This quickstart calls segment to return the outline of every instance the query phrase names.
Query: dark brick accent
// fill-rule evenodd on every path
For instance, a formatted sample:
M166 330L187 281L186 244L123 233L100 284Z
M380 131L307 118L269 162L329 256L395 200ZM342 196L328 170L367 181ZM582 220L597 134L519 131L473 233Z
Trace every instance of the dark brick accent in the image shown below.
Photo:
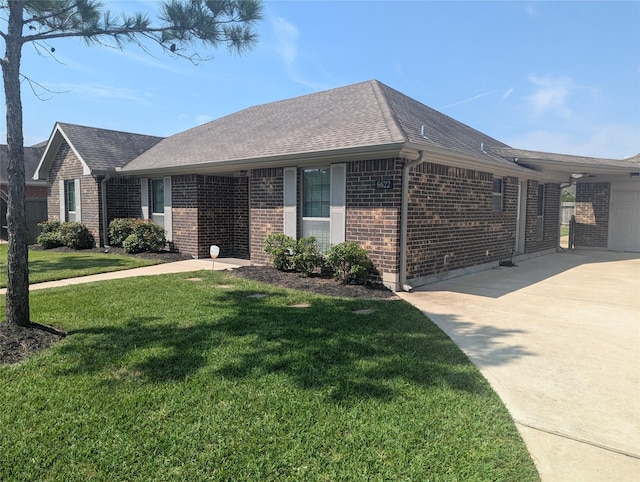
M609 207L611 192L610 182L593 182L591 183L577 183L576 188L575 215L576 221L574 235L574 243L576 247L604 248L608 248L609 211Z
M209 246L214 245L220 246L220 257L248 257L248 222L247 177L188 175L172 177L172 199L173 243L180 252L201 258L209 256Z

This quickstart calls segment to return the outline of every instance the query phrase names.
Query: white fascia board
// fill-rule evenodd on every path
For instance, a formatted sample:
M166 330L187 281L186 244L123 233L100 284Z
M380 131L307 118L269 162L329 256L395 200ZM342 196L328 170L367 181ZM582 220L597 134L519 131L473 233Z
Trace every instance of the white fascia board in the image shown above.
M33 179L36 180L48 180L48 171L63 140L67 142L72 150L83 166L83 175L91 175L91 170L82 157L75 148L66 135L59 124L57 122L47 144L40 162L34 174Z
M495 174L501 176L510 176L517 177L521 179L529 179L545 181L566 180L566 176L560 177L555 174L538 171L515 163L511 166L497 163L494 159L490 158L485 159L481 158L482 153L480 150L478 157L440 148L428 146L414 145L410 147L418 151L424 151L425 155L424 162L431 162L456 167Z
M640 172L640 167L629 163L629 166L613 166L574 162L562 162L550 160L528 159L522 159L518 161L523 165L529 166L534 169L563 172L569 175L575 173L603 174L618 175L629 174L633 172Z
M210 174L233 173L234 171L267 168L314 165L363 160L400 157L404 147L402 143L396 143L378 146L369 146L362 148L354 148L326 151L292 154L284 156L276 156L260 158L242 159L185 165L143 169L116 168L116 172L122 176L176 175L189 174Z

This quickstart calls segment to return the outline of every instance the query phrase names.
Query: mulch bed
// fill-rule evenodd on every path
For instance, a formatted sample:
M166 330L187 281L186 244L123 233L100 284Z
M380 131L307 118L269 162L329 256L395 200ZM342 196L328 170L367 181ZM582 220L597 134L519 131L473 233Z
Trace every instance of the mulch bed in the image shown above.
M232 276L264 282L269 284L292 289L310 291L321 295L362 299L397 299L396 294L381 286L367 286L342 284L331 278L317 274L309 277L302 277L298 273L288 272L281 272L270 266L247 266L228 271ZM47 348L64 337L65 333L44 325L34 324L27 327L22 327L2 322L0 326L0 364L11 364L20 362L32 354ZM190 259L182 254L165 251L158 253L142 253L130 256L154 259L158 259L164 262L169 262ZM120 254L127 254L119 248L109 248L109 252ZM67 248L54 248L58 251L74 251ZM104 248L93 250L104 252ZM38 247L30 247L30 249L38 249Z

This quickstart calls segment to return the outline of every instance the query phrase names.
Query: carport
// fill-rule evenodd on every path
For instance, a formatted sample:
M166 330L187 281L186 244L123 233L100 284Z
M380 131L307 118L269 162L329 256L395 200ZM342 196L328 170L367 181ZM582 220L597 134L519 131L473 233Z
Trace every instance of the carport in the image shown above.
M619 481L640 479L640 322L640 254L596 251L575 251L570 253L548 255L519 262L517 267L501 267L430 285L410 293L398 293L406 300L420 309L453 339L481 371L505 403L533 457L543 480Z

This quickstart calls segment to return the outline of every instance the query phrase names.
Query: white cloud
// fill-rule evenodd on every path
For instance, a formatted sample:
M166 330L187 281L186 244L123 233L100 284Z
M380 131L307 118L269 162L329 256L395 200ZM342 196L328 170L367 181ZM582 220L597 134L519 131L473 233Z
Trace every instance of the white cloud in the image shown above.
M504 141L515 147L532 150L597 157L620 159L640 153L640 138L637 126L635 128L628 125L618 125L614 124L594 125L582 131L576 131L541 129L532 130L521 136Z
M213 118L209 115L204 114L200 115L197 115L196 118L198 125L204 124L210 122Z
M500 93L500 90L491 90L454 102L438 108L439 110L443 110L449 108L454 107L478 100L485 97ZM509 89L501 94L500 97L501 102L503 102L511 95L514 90L513 88L509 88Z
M514 91L514 88L512 87L503 93L501 99L503 102L507 100L511 95Z
M94 100L101 99L112 99L123 100L146 105L150 104L149 93L122 87L118 87L102 84L91 83L93 84L62 84L58 86L46 86L52 91L72 94L77 95L86 99Z
M288 70L292 72L297 56L297 41L299 34L298 29L292 24L281 17L273 17L273 25L277 41L277 50Z
M535 87L535 91L530 95L525 98L529 105L535 115L540 116L550 113L567 118L572 117L572 110L569 105L569 98L577 87L571 78L559 76L542 76L530 75L529 80Z
M327 86L306 80L299 73L299 53L298 44L299 32L297 27L281 17L275 16L272 20L274 30L277 41L276 49L284 64L287 74L292 81L315 90L327 89Z

